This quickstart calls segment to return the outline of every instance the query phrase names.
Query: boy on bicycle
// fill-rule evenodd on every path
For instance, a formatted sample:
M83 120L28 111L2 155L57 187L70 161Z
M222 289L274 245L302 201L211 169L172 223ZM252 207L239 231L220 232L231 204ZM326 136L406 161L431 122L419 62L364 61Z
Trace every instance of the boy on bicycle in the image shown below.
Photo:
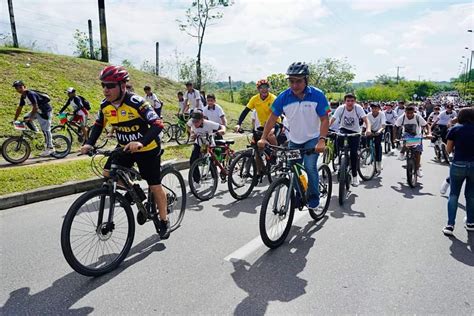
M107 66L101 71L100 78L105 98L102 102L98 115L87 142L80 150L84 154L90 151L101 134L107 122L115 128L119 146L123 148L124 152L129 152L130 154L120 156L117 162L120 166L131 167L136 162L141 175L147 182L156 202L159 213L153 220L156 229L161 239L168 239L170 226L167 216L167 197L161 185L161 176L160 145L157 138L164 126L154 109L141 97L126 90L126 83L129 79L129 74L123 66ZM104 168L104 176L108 177L112 162L108 159Z
M382 138L385 127L386 118L384 113L381 109L381 105L378 103L371 103L370 106L371 110L367 116L367 118L370 123L371 131L374 136L375 153L375 157L377 170L382 170Z
M68 99L64 106L59 110L59 114L63 113L70 104L73 109L73 116L72 121L77 124L80 128L85 141L87 141L88 137L87 126L88 114L89 114L84 103L85 99L82 97L76 95L76 91L73 87L69 87L66 91L67 95L68 95Z

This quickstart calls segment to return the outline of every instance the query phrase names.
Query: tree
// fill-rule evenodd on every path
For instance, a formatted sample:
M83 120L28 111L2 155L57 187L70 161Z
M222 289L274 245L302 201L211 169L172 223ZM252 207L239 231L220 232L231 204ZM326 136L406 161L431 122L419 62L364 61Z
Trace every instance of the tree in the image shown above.
M286 75L284 74L271 74L273 75L268 76L267 80L270 82L272 93L276 94L277 95L283 91L288 88L288 83L286 79Z
M195 59L187 57L180 61L178 72L179 72L178 77L180 81L190 81L194 83L198 88L198 80L202 80L199 85L200 89L205 86L215 81L217 76L217 73L215 69L211 64L205 63L201 64L201 77L202 78L198 79L197 74L196 67L197 69L197 63Z
M248 104L249 101L251 97L258 93L256 86L254 82L250 82L252 83L245 84L239 91L239 99L240 103L244 105Z
M154 74L155 74L155 66L148 60L144 60L141 66L140 65L140 70L147 73Z
M74 40L73 44L75 48L74 55L75 55L80 58L86 58L91 59L90 50L89 39L88 35L84 32L83 32L78 29L76 29L74 34L73 36ZM98 60L100 59L99 57L101 53L100 44L96 41L94 41L93 44L94 57Z
M131 69L135 69L135 67L132 62L127 59L123 59L125 60L122 60L121 65L128 69L133 68Z
M348 90L350 82L355 78L355 74L352 71L352 66L343 59L342 60L331 58L327 58L325 59L319 60L315 63L309 63L310 72L309 83L321 89L326 93L333 92L343 92Z
M192 37L197 39L198 43L198 52L196 58L196 86L199 90L201 87L202 79L201 56L202 48L205 32L208 26L212 25L212 21L220 19L223 17L223 13L216 11L220 8L226 7L233 4L230 0L193 0L191 7L187 9L185 15L187 20L183 21L178 19L179 26L180 30Z

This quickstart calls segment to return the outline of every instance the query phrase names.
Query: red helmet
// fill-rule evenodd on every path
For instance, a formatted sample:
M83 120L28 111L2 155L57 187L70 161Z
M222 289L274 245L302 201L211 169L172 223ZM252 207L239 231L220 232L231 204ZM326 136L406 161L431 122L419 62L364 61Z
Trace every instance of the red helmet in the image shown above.
M269 82L267 81L269 80L264 79L260 79L262 80L257 81L256 86L258 88L262 85L266 85L270 86Z
M120 82L124 81L124 82L129 80L129 74L125 68L121 66L107 66L101 71L99 79L102 81L109 82Z

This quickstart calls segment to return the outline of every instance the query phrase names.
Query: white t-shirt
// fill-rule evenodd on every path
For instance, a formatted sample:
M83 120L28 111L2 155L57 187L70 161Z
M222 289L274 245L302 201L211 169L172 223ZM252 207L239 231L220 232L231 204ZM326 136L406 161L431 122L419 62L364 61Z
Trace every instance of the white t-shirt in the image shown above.
M288 120L285 115L285 117L283 117L282 123L285 129L284 131L285 135L288 140L290 139L290 135L289 124Z
M421 115L415 113L414 117L412 119L408 119L405 115L400 116L397 120L395 124L395 125L399 127L403 125L404 132L416 137L422 137L422 127L426 126L428 124L427 123L424 118L420 116Z
M257 128L261 126L259 120L258 121L258 116L256 110L253 110L251 116L252 114L251 119L254 120L255 120L255 124L254 129L257 130Z
M224 116L225 116L225 114L221 106L217 104L216 103L214 109L210 109L209 106L204 107L203 114L209 120L216 123L221 124L221 117Z
M161 108L161 106L162 106L160 101L156 95L157 94L152 93L152 95L145 95L145 98L148 103L156 110Z
M397 114L398 117L402 116L405 112L405 108L401 109L397 106L397 108L395 110Z
M347 110L345 105L343 104L336 109L334 116L339 124L339 128L344 128L354 132L360 132L361 128L359 124L359 120L367 116L367 115L363 109L359 104L354 104L353 110L349 111Z
M440 112L440 113L437 119L437 124L447 126L450 121L451 120L457 117L457 113L454 111L453 111L449 114L445 111Z
M436 113L437 112L431 112L428 118L428 122L433 123L435 120L436 122L437 117L439 116L440 112Z
M376 116L378 117L374 117L373 112L370 112L367 116L368 120L370 121L371 127L371 131L374 132L375 132L381 129L383 124L384 126L386 122L386 119L385 114L381 111L378 112L380 113Z
M180 101L178 100L180 112L181 113L183 114L184 113L185 105L186 104L184 98L183 101ZM189 113L189 109L188 112L186 113Z
M218 130L219 130L220 124L204 119L202 125L202 126L196 128L192 122L192 119L190 119L187 124L191 129L193 133L197 136L205 136L206 134L210 134ZM195 143L196 144L200 145L202 142L202 138L200 143L199 138L196 138Z
M189 101L190 105L190 109L194 110L198 109L202 111L203 109L203 105L201 101L201 96L199 91L195 89L194 88L192 92L189 92L186 89L186 91L184 94L184 99L186 105L187 101Z
M385 118L387 123L394 125L396 121L397 120L398 116L396 112L397 111L391 110L390 112L386 111L384 111Z

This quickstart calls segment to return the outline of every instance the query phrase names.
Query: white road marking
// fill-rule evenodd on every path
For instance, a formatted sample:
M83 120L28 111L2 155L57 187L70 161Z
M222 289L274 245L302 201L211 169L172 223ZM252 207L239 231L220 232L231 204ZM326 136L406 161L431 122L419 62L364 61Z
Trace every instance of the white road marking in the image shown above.
M234 262L241 260L243 260L250 255L255 252L261 247L267 247L263 243L261 239L260 235L259 235L246 244L230 254L224 258L225 261ZM309 214L307 210L300 211L296 208L292 226L296 223L306 215Z

